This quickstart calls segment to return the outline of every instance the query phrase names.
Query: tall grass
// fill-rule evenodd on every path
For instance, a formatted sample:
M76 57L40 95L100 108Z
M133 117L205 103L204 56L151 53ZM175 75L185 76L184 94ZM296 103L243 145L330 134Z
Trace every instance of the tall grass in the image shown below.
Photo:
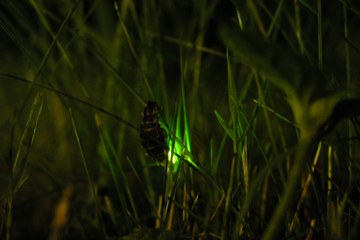
M356 117L359 113L359 73L356 67L360 60L357 28L360 20L359 7L354 3L334 0L330 2L297 0L293 1L108 1L64 1L60 3L44 1L15 1L5 0L0 3L0 112L1 149L0 168L0 239L7 239L266 239L357 239L359 226L359 123ZM139 138L142 110L149 99L161 105L160 125L167 133L168 161L159 162L146 155Z

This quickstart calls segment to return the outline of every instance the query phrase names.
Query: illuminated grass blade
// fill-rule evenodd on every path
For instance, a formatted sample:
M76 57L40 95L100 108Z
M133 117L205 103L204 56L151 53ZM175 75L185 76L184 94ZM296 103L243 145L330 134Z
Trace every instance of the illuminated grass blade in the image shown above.
M168 154L169 160L174 166L173 170L177 169L181 161L183 161L189 165L193 169L205 178L210 183L220 192L224 191L223 190L202 166L196 161L191 153L184 143L185 142L184 138L185 138L180 129L181 123L180 125L181 117L176 116L177 121L171 122L170 127L163 125L164 129L169 133L169 137L168 144L170 150ZM173 127L171 126L176 126L174 131L172 131ZM178 111L181 112L181 108L179 106ZM189 138L191 134L187 133ZM190 145L190 141L186 144Z
M174 170L176 171L181 160L184 160L188 162L192 165L197 166L197 164L192 160L191 153L190 134L188 126L188 122L186 112L185 101L184 104L180 104L177 109L175 117L175 121L171 121L170 125L170 129L174 129L174 131L170 132L170 136L168 144L170 150L168 156L170 160L174 166Z

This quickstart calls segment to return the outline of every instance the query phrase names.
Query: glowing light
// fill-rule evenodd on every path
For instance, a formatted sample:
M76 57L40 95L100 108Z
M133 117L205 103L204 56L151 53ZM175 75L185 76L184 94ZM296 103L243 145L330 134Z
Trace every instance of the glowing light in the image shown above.
M190 133L187 118L186 112L184 109L182 112L182 106L180 105L177 112L176 116L170 122L169 128L166 128L169 134L168 141L168 159L169 163L171 163L173 171L177 171L181 160L184 160L194 166L197 167L196 163L191 159L191 154Z

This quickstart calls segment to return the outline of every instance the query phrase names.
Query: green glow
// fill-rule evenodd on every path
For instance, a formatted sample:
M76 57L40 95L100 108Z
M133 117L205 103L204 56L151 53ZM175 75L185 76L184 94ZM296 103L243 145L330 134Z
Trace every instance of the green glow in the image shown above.
M172 165L175 171L176 171L178 167L180 162L180 158L182 150L182 146L178 143L177 144L176 140L174 144L171 136L168 141L168 145L169 149L168 154L168 159L169 161ZM176 131L175 137L178 138L182 136L179 136L179 131Z
M170 164L171 162L171 167L174 172L177 171L180 163L180 160L184 160L189 163L193 166L197 168L197 164L192 160L191 154L190 133L188 123L187 115L185 109L186 109L184 105L180 105L177 110L176 116L172 117L175 121L171 119L169 129L167 129L169 134L168 143L168 160Z

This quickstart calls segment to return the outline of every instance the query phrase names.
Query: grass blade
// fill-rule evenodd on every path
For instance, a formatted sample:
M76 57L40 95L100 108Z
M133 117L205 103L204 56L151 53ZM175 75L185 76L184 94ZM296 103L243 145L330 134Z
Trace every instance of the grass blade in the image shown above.
M37 130L37 128L42 110L43 106L43 97L44 97L42 93L38 93L35 97L29 113L25 128L22 134L13 165L11 167L12 172L10 178L10 193L7 199L6 206L7 215L6 220L6 239L9 240L11 239L11 229L13 218L13 207L15 194L20 188L27 178L26 173L26 169L28 164L30 151L32 147Z
M43 106L43 99L44 97L42 93L38 93L35 98L28 117L24 132L23 133L20 142L12 168L12 174L14 179L13 184L15 193L18 190L23 182L24 174L29 159L28 158L36 133L38 124L42 110Z
M90 174L89 168L82 144L82 142L79 135L78 129L73 113L71 109L69 109L69 113L70 115L73 128L78 145L80 153L81 158L85 172L90 188L95 204L95 212L98 223L104 234L106 232L105 231L101 217L99 202L99 199L98 199L96 190L95 185Z

